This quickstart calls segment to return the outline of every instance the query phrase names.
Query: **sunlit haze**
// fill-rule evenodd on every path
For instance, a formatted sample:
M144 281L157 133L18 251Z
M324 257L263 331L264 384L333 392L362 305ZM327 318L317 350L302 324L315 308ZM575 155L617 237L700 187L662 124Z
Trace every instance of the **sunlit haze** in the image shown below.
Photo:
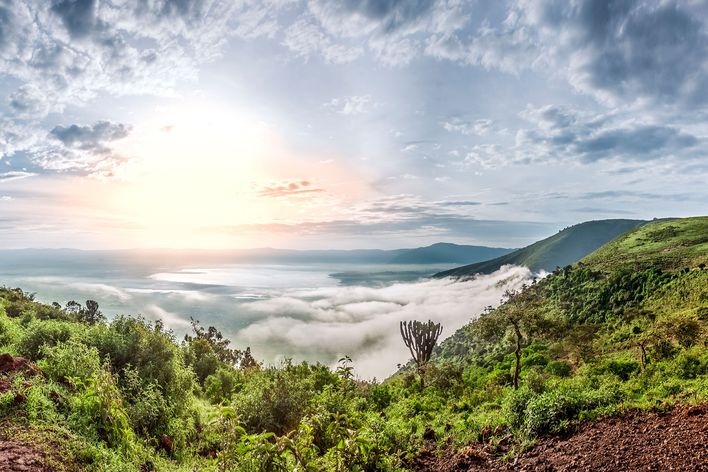
M0 231L4 247L148 248L152 247L233 248L272 246L298 248L408 247L442 241L519 247L579 221L604 218L647 218L696 214L704 210L706 199L706 48L705 5L701 2L644 2L618 9L605 29L599 28L603 12L555 2L485 2L440 0L428 2L363 2L245 1L155 2L138 7L129 2L86 1L72 9L30 1L0 3L0 115Z

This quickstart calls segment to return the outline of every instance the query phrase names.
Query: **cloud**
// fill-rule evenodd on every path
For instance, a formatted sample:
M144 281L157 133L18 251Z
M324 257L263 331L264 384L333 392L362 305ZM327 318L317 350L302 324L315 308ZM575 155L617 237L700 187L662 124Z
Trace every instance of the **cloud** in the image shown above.
M126 163L128 159L113 152L110 144L125 137L131 132L131 126L107 121L99 121L91 125L83 125L55 126L48 134L49 139L40 139L21 149L37 171L69 172L102 177L112 177L118 168Z
M73 124L69 126L57 126L50 131L50 135L62 142L67 147L85 150L96 150L104 148L104 143L124 138L129 134L131 127L128 125L106 121L99 121L92 125L79 125Z
M324 107L331 110L344 115L366 114L381 105L374 101L371 95L363 95L361 96L346 96L332 99L331 101L324 104Z
M338 218L301 221L238 225L204 228L204 230L238 234L256 234L260 233L297 235L304 239L311 238L343 239L362 234L385 241L390 245L392 241L400 240L409 245L411 241L418 241L422 244L429 244L450 238L475 244L515 247L523 246L541 237L546 237L558 229L556 224L534 221L495 220L479 218L472 211L480 206L471 204L452 205L445 202L433 202L411 195L394 195L339 208Z
M450 280L424 280L414 283L399 283L379 288L354 286L304 290L292 290L274 298L242 305L243 311L259 319L237 333L236 339L239 345L259 346L255 352L265 354L267 358L274 359L279 356L314 359L333 364L344 355L352 356L357 374L367 378L375 377L384 378L396 370L396 365L406 363L410 355L400 338L398 325L400 321L415 319L425 321L429 319L443 324L442 338L447 337L483 311L486 306L498 304L505 290L518 288L532 278L527 268L507 266L493 274L462 282Z
M34 84L27 84L20 87L9 96L9 104L11 109L17 117L24 118L28 118L41 117L47 114L49 110L48 100L45 94Z
M161 0L149 2L98 2L94 0L62 0L51 3L28 0L1 0L0 5L0 71L22 83L9 97L10 108L17 117L41 117L52 111L61 111L68 105L82 104L104 92L119 95L151 94L160 96L173 95L178 83L196 80L200 65L218 58L228 38L235 36L251 38L263 35L272 35L277 23L276 18L284 2L245 0L237 3L227 0L196 1L192 2Z
M441 126L448 132L453 132L465 135L471 135L486 136L493 130L494 122L488 119L480 119L473 121L466 121L459 118L452 118L452 119L441 122Z
M517 153L524 152L539 159L556 158L578 159L584 162L592 162L604 159L619 159L643 161L672 157L690 156L690 151L699 144L698 138L690 134L668 125L638 122L618 115L588 114L554 106L547 106L539 108L530 107L521 113L522 117L536 125L536 128L520 130L517 134Z
M10 172L0 173L0 182L5 182L9 181L22 179L36 175L37 174L29 172L21 171L8 171Z
M708 70L704 64L708 53L708 36L705 21L705 12L699 2L648 1L630 0L621 2L582 0L574 2L559 0L528 1L517 0L510 3L505 20L495 27L485 23L467 40L453 34L435 38L428 47L428 52L436 57L513 72L526 68L554 70L577 89L607 102L660 104L682 108L695 108L705 102L708 92Z
M364 44L381 63L394 66L407 64L421 53L424 39L432 34L456 31L462 28L469 19L464 3L457 0L349 0L339 2L332 2L325 0L313 0L308 3L308 12L318 30L332 41L349 44Z
M301 180L297 181L284 181L274 184L264 186L258 190L258 196L270 198L277 197L282 197L299 196L304 194L308 194L324 192L324 190L320 188L312 186L312 182L305 180Z
M290 25L284 32L284 38L282 44L301 57L308 58L314 55L321 55L327 63L341 64L351 62L359 57L363 54L363 48L356 46L348 46L340 44L319 26L309 19L301 18Z

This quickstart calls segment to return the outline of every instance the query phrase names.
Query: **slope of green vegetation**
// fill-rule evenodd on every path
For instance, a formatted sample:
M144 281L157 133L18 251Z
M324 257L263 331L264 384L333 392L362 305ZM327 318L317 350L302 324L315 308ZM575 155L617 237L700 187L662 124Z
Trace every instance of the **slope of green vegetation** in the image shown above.
M542 270L549 271L574 263L618 236L645 223L641 220L633 220L614 219L585 222L566 228L554 235L526 247L488 261L471 264L435 274L435 277L461 277L472 276L476 274L489 274L508 264L526 266L536 273Z
M677 403L708 402L708 279L706 237L708 217L652 222L598 250L578 264L562 268L518 293L511 293L500 308L490 310L438 346L424 371L424 389L418 374L408 367L381 384L355 380L350 362L344 358L335 370L322 365L286 362L273 368L260 365L246 351L234 350L216 329L194 325L194 333L181 342L160 324L125 316L106 322L95 304L43 305L19 289L0 289L0 352L27 357L42 371L38 374L30 368L0 374L0 432L60 450L65 470L160 470L327 471L409 470L422 450L446 454L471 442L484 441L504 454L514 454L542 435L566 432L578 421L617 412L628 407L661 408Z

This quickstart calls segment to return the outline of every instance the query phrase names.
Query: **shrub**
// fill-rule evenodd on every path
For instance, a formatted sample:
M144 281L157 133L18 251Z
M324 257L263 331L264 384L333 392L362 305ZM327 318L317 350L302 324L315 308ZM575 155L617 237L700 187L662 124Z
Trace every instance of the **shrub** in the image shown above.
M73 323L53 320L32 320L26 328L24 333L17 346L19 354L35 361L39 358L41 353L41 348L46 345L50 347L69 340L81 327Z
M72 378L84 381L97 375L101 368L100 361L97 348L86 345L76 340L70 340L67 342L61 343L54 346L44 345L40 350L43 359L39 361L39 366L50 378L59 382L64 382Z
M569 377L572 371L571 365L567 362L560 360L557 361L551 361L546 365L545 369L549 374L554 375L560 377Z
M208 376L204 383L204 391L208 399L213 403L220 403L230 400L231 396L243 385L243 374L233 368L225 367L220 367L215 373Z
M575 420L581 412L614 404L622 400L622 395L616 385L611 388L603 388L587 390L564 389L546 392L532 399L528 404L526 412L525 425L527 434L536 435L560 433L567 429L571 421Z
M544 366L548 364L549 360L544 354L540 353L533 353L522 359L522 363L521 361L522 366L526 367L537 366Z
M379 385L373 385L370 390L369 400L373 407L378 410L383 410L391 404L393 397L392 389L387 385L381 384Z
M524 423L526 415L526 410L529 403L536 395L527 386L523 386L518 389L512 390L504 399L502 405L502 409L504 417L508 424L513 428L517 429L521 427Z
M132 448L132 443L134 434L130 426L128 417L123 407L122 399L110 373L101 369L98 374L84 382L78 381L76 385L81 392L73 397L73 410L70 420L74 427L103 441L110 447L118 449L124 452L129 452Z
M676 374L683 379L694 379L699 376L706 373L706 367L702 362L699 356L690 352L683 352L677 356L673 364L674 365Z
M527 432L533 435L550 434L562 432L567 425L567 421L575 416L578 412L582 403L580 397L576 392L570 391L566 392L554 391L550 391L532 399L528 404L525 421L525 425Z
M640 370L639 364L635 361L631 360L610 359L603 362L600 366L599 371L605 373L603 372L611 373L617 376L623 381L627 381L632 375Z

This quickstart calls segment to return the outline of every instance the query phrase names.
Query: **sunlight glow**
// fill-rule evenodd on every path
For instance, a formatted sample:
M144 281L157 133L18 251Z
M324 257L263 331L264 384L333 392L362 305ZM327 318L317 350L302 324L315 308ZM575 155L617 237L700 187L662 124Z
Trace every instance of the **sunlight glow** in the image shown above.
M159 109L143 123L137 126L129 138L116 147L118 154L131 157L130 161L115 170L115 180L100 182L104 189L101 205L109 217L122 219L134 227L132 239L123 243L129 245L171 247L229 247L260 245L264 242L248 236L244 230L262 225L307 221L314 208L318 208L318 216L323 216L322 207L327 200L345 198L348 193L360 191L361 186L349 172L336 166L320 164L321 158L311 159L292 155L272 128L240 111L203 103L185 105L178 109ZM263 190L284 181L306 182L306 191L267 196ZM328 186L334 186L336 195L323 189Z

